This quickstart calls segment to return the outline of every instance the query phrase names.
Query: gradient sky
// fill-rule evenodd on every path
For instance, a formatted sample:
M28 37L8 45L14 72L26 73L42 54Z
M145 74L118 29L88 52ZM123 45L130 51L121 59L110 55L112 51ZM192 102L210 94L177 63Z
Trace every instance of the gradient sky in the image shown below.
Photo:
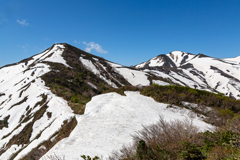
M202 53L211 56L219 58L235 57L240 56L240 0L0 0L0 66L16 62L41 52L55 43L67 43L107 59L114 62L129 66L138 64L160 54L166 54L172 51L178 50L195 54Z

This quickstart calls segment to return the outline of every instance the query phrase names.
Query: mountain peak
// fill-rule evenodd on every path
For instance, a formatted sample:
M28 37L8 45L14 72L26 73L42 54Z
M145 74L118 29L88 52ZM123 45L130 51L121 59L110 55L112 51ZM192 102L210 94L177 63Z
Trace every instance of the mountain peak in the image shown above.
M180 66L186 62L196 56L190 53L179 51L173 51L167 54L161 54L153 58L146 62L144 62L136 66L136 68L157 67L163 66L168 67L172 67L176 68Z

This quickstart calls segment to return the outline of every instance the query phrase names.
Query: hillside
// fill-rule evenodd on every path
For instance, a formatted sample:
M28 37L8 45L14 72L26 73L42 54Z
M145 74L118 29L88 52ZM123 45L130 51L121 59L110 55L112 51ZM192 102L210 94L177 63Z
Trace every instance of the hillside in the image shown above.
M237 58L223 60L201 55L195 55L183 52L175 52L165 55L160 55L148 61L134 67L128 67L120 65L88 53L70 45L63 43L54 45L43 52L14 64L8 65L0 68L0 159L41 159L45 159L56 153L69 159L80 159L80 155L102 156L106 158L113 150L118 150L124 145L132 142L131 134L142 129L142 125L148 125L154 123L159 119L159 115L163 116L169 121L176 119L180 120L189 119L189 113L195 116L192 120L194 125L199 126L202 132L218 124L209 113L215 113L220 109L224 110L229 109L235 113L239 112L239 102L234 100L239 98L239 63ZM154 83L163 86L175 85L189 87L194 89L180 89L174 86L157 91L151 88ZM201 112L197 109L191 109L195 106L202 107ZM206 99L202 94L213 99ZM206 114L205 109L211 111ZM152 95L162 95L157 97ZM186 99L191 96L194 98Z

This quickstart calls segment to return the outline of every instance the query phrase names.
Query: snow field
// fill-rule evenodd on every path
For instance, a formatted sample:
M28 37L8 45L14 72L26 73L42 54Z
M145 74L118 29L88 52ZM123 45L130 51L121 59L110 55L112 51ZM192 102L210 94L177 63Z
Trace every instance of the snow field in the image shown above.
M133 92L127 91L125 97L116 93L109 93L93 97L91 101L87 103L84 115L77 116L78 124L72 132L69 137L62 140L53 147L46 155L40 159L43 160L48 156L52 155L65 156L66 159L79 160L81 155L89 155L92 157L97 156L102 157L105 159L115 150L119 150L123 145L127 145L133 143L131 135L142 129L142 125L149 125L159 121L159 115L163 115L167 121L178 119L183 121L187 116L189 110L180 108L176 106L175 109L167 108L167 104L159 103L148 97L142 95L138 92ZM200 127L201 132L213 127L212 126L204 122L196 116L192 123L199 127Z

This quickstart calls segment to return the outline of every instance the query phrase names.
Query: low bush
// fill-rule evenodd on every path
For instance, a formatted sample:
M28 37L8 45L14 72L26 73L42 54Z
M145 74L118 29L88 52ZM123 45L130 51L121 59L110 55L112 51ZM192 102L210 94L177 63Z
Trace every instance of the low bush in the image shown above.
M1 120L0 121L0 130L4 127L6 127L7 129L8 125L8 120L10 117L10 115L7 116L3 118L5 119Z
M85 160L96 160L100 159L100 158L96 156L92 158L89 156L82 155L81 157Z

